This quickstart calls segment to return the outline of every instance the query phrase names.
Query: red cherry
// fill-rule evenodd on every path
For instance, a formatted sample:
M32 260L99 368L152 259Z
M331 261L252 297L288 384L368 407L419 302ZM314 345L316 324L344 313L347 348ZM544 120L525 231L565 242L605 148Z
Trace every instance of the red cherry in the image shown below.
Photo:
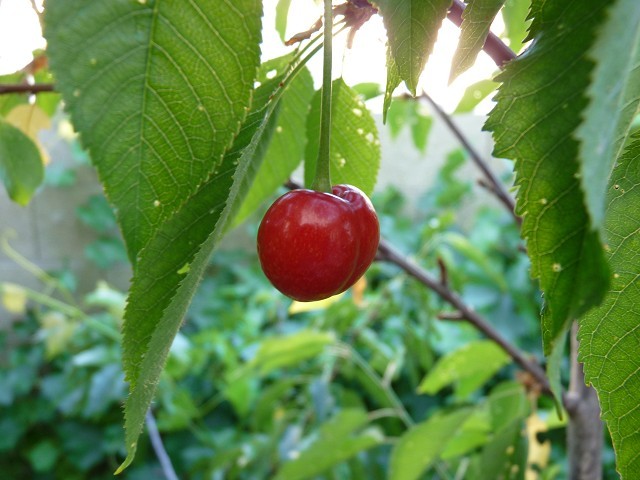
M284 294L298 301L312 301L324 299L342 292L352 286L364 273L374 259L379 241L379 222L371 202L362 191L351 185L335 185L332 190L333 194L304 189L292 190L276 200L266 213L259 227L257 241L258 254L264 273L274 286Z

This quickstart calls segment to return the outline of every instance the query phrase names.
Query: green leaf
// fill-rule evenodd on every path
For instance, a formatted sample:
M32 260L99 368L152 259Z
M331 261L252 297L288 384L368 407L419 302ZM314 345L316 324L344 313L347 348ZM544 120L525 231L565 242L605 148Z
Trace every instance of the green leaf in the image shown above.
M448 439L447 445L440 455L443 460L451 459L465 455L483 445L487 443L491 433L490 419L486 408L482 409L476 409L471 413L463 424L450 439Z
M278 0L276 8L275 28L283 42L286 40L286 30L291 0Z
M597 39L587 55L596 64L588 91L590 102L584 113L584 123L577 129L576 136L581 143L580 149L581 165L580 176L588 210L590 214L593 227L603 233L608 179L614 164L621 154L633 120L637 113L640 100L640 3L635 0L619 0L612 2L606 12L606 20L598 32Z
M638 280L640 272L640 172L640 136L636 136L614 169L607 194L607 208L605 229L608 245L607 254L613 273L611 288L600 306L587 313L579 322L579 360L584 363L585 378L598 392L603 418L607 423L616 453L617 468L623 479L632 479L640 469L640 412L637 399L640 395L640 378L637 365L637 354L640 338L638 327L640 323L640 284Z
M336 339L334 334L329 332L318 332L307 330L303 330L294 334L266 339L261 343L256 355L252 360L250 366L258 368L261 374L265 375L274 370L285 367L298 366L302 361L319 356L327 346L335 343Z
M394 60L400 80L405 82L410 92L415 95L419 77L434 46L438 31L444 19L451 4L451 0L376 0L375 3L378 7L386 28L391 56ZM393 76L388 72L387 90L392 83L388 80ZM388 61L388 71L390 71L390 65Z
M463 388L459 388L457 392L458 396L463 397L471 393L482 385L504 366L509 363L510 357L492 341L486 340L481 340L468 343L459 349L449 353L441 358L418 386L418 392L434 395L444 387L459 382L464 382Z
M233 146L225 156L219 169L172 219L164 224L162 229L143 251L134 275L123 327L123 360L131 391L125 406L125 417L127 458L118 471L122 471L133 459L146 412L153 396L172 341L175 336L212 252L229 226L255 175L275 127L277 118L276 104L270 102L284 76L278 76L259 87L254 94L253 108L246 120Z
M313 81L309 71L305 68L298 75L284 93L280 104L278 120L276 128L252 187L249 191L234 221L237 225L249 216L260 204L277 190L289 177L304 157L306 134L306 121L309 104L314 93ZM289 63L293 60L292 54L266 62L261 70L266 74L277 61L280 66ZM258 78L258 82L266 80Z
M457 433L472 412L472 409L462 409L449 413L437 413L426 421L412 427L401 437L392 450L389 466L389 480L413 480L421 478L422 473L428 469L431 465L445 449L450 439L455 437Z
M376 82L363 82L352 86L352 89L356 92L366 101L379 96L383 93L381 90L381 85Z
M24 206L28 204L32 196L44 178L44 170L39 150L32 140L19 129L0 119L0 179L4 185L10 198L17 203Z
M383 123L387 122L388 111L391 105L393 93L401 82L401 80L397 66L397 65L391 51L390 47L387 47L387 80L384 94L383 105Z
M525 391L523 385L515 381L506 381L493 388L487 399L491 420L491 429L495 432L499 432L509 427L514 422L520 424L522 420L526 418L529 413L529 402Z
M51 66L73 122L98 171L108 197L115 207L131 261L135 263L140 251L161 227L208 178L220 163L224 152L231 144L248 109L259 55L261 9L258 0L240 0L232 3L209 0L195 0L188 3L162 2L157 0L96 2L91 0L52 0L47 4L45 29Z
M420 151L425 153L428 142L429 135L434 120L429 116L422 113L421 110L422 105L417 102L414 111L414 115L412 120L411 129L412 139L415 147Z
M472 112L474 108L497 88L498 84L492 80L481 80L467 87L463 96L455 109L454 114Z
M602 300L609 281L608 268L598 236L591 230L578 175L578 145L572 134L581 122L586 100L581 94L589 83L592 64L584 58L584 51L590 44L603 14L602 10L609 2L602 0L551 2L537 0L532 5L533 18L531 34L535 41L526 54L509 63L498 79L503 82L496 97L497 103L486 124L486 128L492 131L496 143L494 155L515 160L517 195L517 212L523 219L522 231L532 263L531 274L539 279L545 300L542 322L544 352L548 355L561 338L572 320Z
M368 195L372 194L380 164L381 154L376 123L358 94L346 85L342 79L335 79L332 86L332 117L330 152L330 162L332 184L346 183L356 186ZM315 173L319 146L321 92L317 91L313 99L307 122L307 145L305 155L305 184L312 185Z
M524 480L525 476L528 449L526 431L522 422L514 422L495 435L492 441L486 445L480 455L473 460L468 472L468 478L479 478L513 480Z
M508 291L508 286L506 280L501 271L496 268L497 266L486 254L482 249L473 244L467 237L458 233L452 231L444 233L441 237L443 244L450 247L476 264L491 281L504 292Z
M300 480L314 477L334 466L352 457L361 451L366 450L382 443L383 439L382 432L373 427L362 430L369 422L367 413L358 409L348 409L340 412L320 427L317 439L309 445L306 449L301 451L298 457L294 460L284 463L275 478L277 480Z
M524 40L527 36L527 31L530 23L527 19L531 0L506 0L502 13L503 18L505 25L505 34L509 42L509 46L513 51L517 53L522 49Z
M29 95L27 94L4 94L0 96L0 116L6 116L15 106L22 104L27 103ZM16 72L9 74L0 76L0 84L15 84L24 82L25 76L20 72Z
M460 38L459 43L453 58L449 81L450 83L462 73L469 69L475 63L477 55L481 51L491 27L493 20L506 0L468 0L468 3L462 14L462 20Z

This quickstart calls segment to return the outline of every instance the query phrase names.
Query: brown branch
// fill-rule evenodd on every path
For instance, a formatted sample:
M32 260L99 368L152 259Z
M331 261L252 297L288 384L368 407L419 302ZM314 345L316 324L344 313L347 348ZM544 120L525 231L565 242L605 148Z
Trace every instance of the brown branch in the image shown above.
M24 84L0 84L0 94L27 93L34 93L32 94L47 92L54 92L54 84Z
M546 395L553 396L549 382L544 371L538 363L526 357L524 353L501 336L486 320L470 307L451 289L434 278L427 272L398 252L385 240L381 239L378 251L378 259L395 264L412 277L431 290L456 309L455 320L465 320L503 349L520 367L531 375L540 386L540 391Z
M476 165L482 172L486 179L485 185L487 186L489 191L495 194L498 199L510 213L518 224L521 224L521 218L515 214L515 206L514 201L507 191L504 186L489 167L487 162L477 151L471 144L463 133L457 126L449 115L424 91L419 98L423 98L427 100L439 116L445 123L449 129L468 153Z
M491 32L489 32L484 44L483 49L499 68L503 68L506 63L516 58L515 52L508 47L500 38ZM447 17L453 23L459 27L462 23L462 14L465 8L464 3L460 0L454 0Z
M603 424L600 415L600 408L597 395L594 388L585 384L583 367L578 361L577 323L573 323L571 334L571 369L569 390L563 395L563 403L566 409L570 420L567 426L567 441L569 464L569 480L600 480L602 475Z
M166 480L178 480L178 477L173 466L170 458L165 448L154 417L151 409L149 409L145 418L149 437L154 451L157 457Z

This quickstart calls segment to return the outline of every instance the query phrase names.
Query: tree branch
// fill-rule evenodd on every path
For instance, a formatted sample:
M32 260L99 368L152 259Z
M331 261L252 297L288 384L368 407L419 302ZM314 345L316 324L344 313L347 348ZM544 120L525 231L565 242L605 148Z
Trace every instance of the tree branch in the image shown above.
M499 68L503 68L506 63L516 58L515 52L508 47L500 38L491 32L489 32L484 44L483 49L495 63ZM462 23L462 14L465 8L464 3L460 0L454 0L447 17L453 23L459 27Z
M563 402L570 419L567 428L567 440L569 464L569 480L600 480L602 476L602 463L601 459L603 444L603 425L600 416L600 408L596 392L592 387L585 384L583 367L578 361L577 323L573 324L571 334L571 369L569 390L564 395Z
M453 291L446 285L438 281L427 272L398 252L385 240L381 239L378 251L378 259L392 263L399 267L422 284L434 292L457 310L455 319L467 321L486 336L500 346L521 368L527 372L538 382L541 392L552 397L550 385L545 373L538 363L526 357L524 353L511 344L504 338L482 317L470 307Z
M0 84L0 94L25 93L34 93L32 94L47 92L54 92L54 84Z
M498 199L507 209L519 225L523 222L520 217L515 214L515 206L514 201L507 191L504 186L492 171L483 157L478 153L452 119L426 92L423 92L419 98L425 98L468 153L473 161L482 172L486 178L487 182L483 183Z
M155 419L150 408L147 412L145 419L149 436L155 453L159 461L164 475L167 480L179 480L171 461L171 460L165 448L161 437L159 433Z

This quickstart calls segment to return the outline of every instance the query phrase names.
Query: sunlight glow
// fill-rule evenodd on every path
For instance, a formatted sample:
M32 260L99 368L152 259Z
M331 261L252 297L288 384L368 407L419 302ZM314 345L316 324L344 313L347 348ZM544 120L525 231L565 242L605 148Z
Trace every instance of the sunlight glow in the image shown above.
M434 49L420 80L419 89L427 92L448 111L453 110L467 87L478 80L490 77L496 70L494 63L484 53L480 54L475 65L450 85L448 81L452 57L458 43L459 29L445 19ZM334 77L343 76L347 84L352 85L363 82L377 82L384 88L386 80L386 34L381 17L375 14L357 33L352 50L346 49L346 33L341 34L334 43ZM0 0L0 74L11 73L23 67L31 61L33 50L45 47L37 16L32 7L30 0ZM264 26L262 50L264 59L273 58L289 52L293 47L284 47L275 29L275 11L278 0L264 0ZM312 0L294 0L291 5L288 19L287 36L306 30L321 16L322 6ZM317 55L308 65L318 88L321 80L321 55ZM381 102L370 102L370 108L378 111L381 107ZM499 32L503 27L498 16L495 26ZM405 91L402 85L395 93L399 94ZM39 9L43 1L36 1Z

